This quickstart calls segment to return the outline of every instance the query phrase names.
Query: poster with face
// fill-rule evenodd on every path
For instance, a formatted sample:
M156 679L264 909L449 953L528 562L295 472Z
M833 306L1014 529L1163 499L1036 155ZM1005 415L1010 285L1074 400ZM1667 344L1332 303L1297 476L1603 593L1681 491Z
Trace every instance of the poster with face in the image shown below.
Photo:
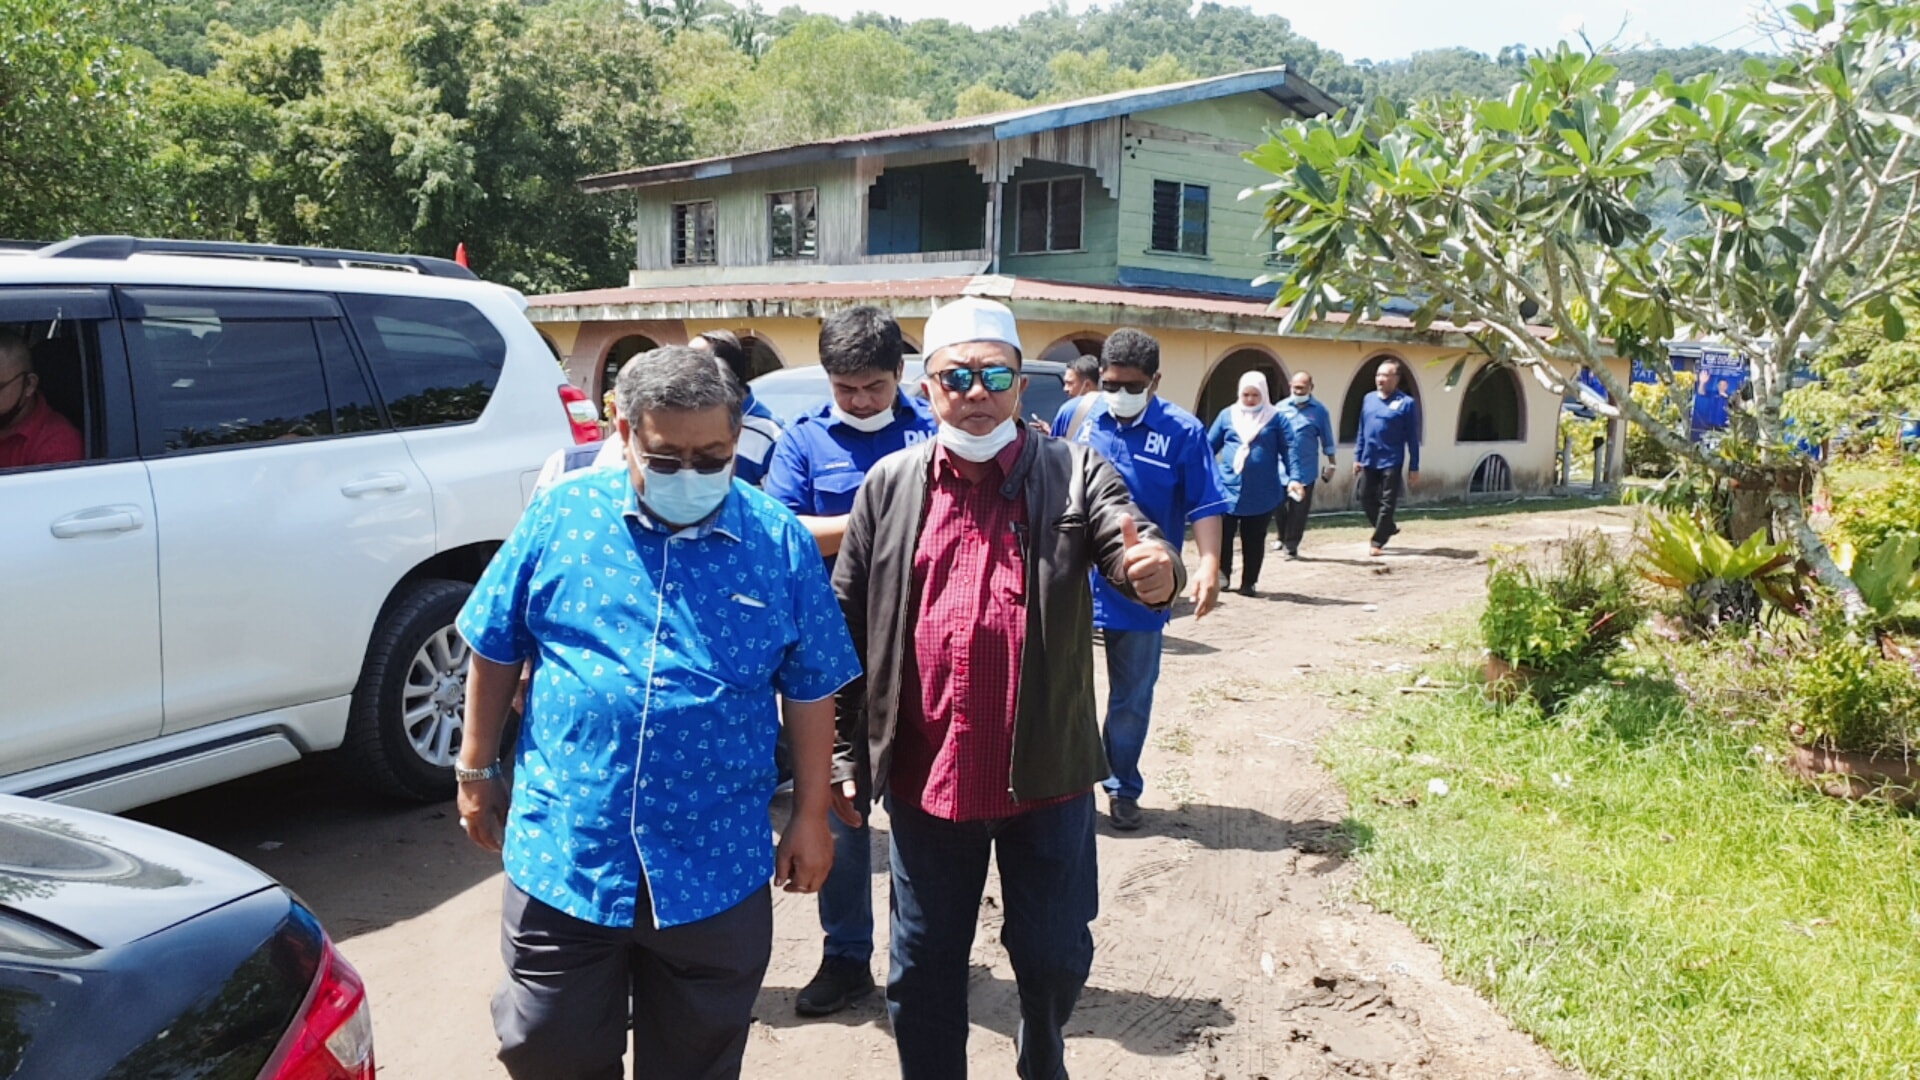
M1709 348L1702 351L1696 370L1697 378L1690 425L1690 437L1698 442L1708 433L1723 430L1728 425L1730 404L1739 396L1747 381L1748 371L1744 359L1730 350Z

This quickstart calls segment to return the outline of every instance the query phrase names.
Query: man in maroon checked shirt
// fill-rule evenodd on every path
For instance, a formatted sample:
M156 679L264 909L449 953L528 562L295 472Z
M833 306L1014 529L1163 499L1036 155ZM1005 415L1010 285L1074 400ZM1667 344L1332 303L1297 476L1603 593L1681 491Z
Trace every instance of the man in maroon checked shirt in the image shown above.
M998 860L1005 917L1002 938L1014 969L1020 997L1019 1076L1032 1080L1065 1078L1062 1030L1090 973L1093 948L1089 926L1098 909L1092 787L1110 773L1094 708L1090 567L1144 605L1164 606L1178 593L1186 577L1176 553L1134 505L1124 482L1097 452L1029 431L1016 420L1025 383L1014 316L997 302L968 298L939 309L925 324L926 390L939 426L934 439L884 458L869 472L856 500L834 572L835 587L867 671L866 708L842 738L889 811L891 827L891 949L887 999L904 1078L946 1080L967 1075L969 958L990 858Z

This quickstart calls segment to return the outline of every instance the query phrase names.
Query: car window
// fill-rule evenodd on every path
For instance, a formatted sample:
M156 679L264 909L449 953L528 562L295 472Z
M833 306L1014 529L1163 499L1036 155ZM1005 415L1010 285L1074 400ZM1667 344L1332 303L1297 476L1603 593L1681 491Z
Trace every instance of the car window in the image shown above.
M338 320L316 320L314 326L322 356L324 372L333 409L335 430L342 434L381 430L386 426L365 375L354 356L345 329Z
M130 307L127 329L128 353L148 392L142 416L153 415L160 430L160 450L170 454L218 447L329 436L336 432L312 319L287 310L281 318L255 298L228 303L217 292L198 297L182 289L161 296L140 296Z
M341 298L353 329L370 364L375 384L395 427L412 428L473 421L482 414L498 380L507 353L504 338L482 313L464 301L402 297L352 295Z
M0 473L49 468L105 457L107 444L98 392L99 329L112 314L110 293L104 288L0 288Z

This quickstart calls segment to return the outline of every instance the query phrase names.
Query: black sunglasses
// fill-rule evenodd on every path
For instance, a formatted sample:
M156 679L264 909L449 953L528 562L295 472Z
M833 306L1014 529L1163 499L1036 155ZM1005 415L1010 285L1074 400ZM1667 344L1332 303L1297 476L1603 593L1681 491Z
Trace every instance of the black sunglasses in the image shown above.
M997 365L978 369L960 367L941 371L933 374L941 386L952 393L963 394L970 392L977 376L980 382L989 392L998 393L1010 390L1016 381L1017 373L1013 368Z
M731 459L718 461L702 460L687 462L673 456L650 454L639 455L651 471L663 475L671 475L686 469L703 476L711 476L723 472L732 464Z

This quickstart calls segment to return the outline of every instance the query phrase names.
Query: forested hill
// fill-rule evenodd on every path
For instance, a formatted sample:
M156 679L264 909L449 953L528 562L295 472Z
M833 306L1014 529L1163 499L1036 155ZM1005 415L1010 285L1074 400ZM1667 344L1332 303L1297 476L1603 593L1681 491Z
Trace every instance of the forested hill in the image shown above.
M914 100L931 120L953 116L967 87L1004 92L1028 100L1057 97L1071 87L1059 85L1051 64L1061 54L1104 52L1109 65L1139 73L1159 62L1182 75L1207 76L1284 63L1342 100L1359 102L1381 93L1399 103L1420 96L1458 92L1483 95L1502 92L1528 49L1514 44L1493 57L1440 42L1415 56L1387 61L1349 61L1294 32L1284 17L1208 2L1193 5L1176 0L1123 0L1112 7L1072 15L1061 5L1027 15L1015 25L980 31L942 19L907 20L867 14L836 24L847 30L874 29L906 46L916 57L903 96ZM203 75L216 63L216 22L245 35L292 24L298 18L314 24L346 0L161 0L127 29L126 40L148 50L168 66ZM792 6L770 15L758 4L708 0L654 3L638 0L632 12L667 35L690 27L718 33L745 56L756 58L803 22L820 19ZM1663 69L1679 78L1737 64L1740 53L1697 47L1623 50L1615 58L1624 79L1645 83ZM524 0L523 7L555 6L548 0Z
M1386 64L1353 63L1294 32L1285 19L1212 3L1131 0L1073 15L1060 3L1008 27L979 31L941 19L831 18L715 0L8 0L0 6L0 237L47 239L88 232L131 232L448 254L464 241L481 273L533 292L621 282L632 257L624 200L578 193L577 176L702 154L727 153L1284 63L1342 101L1504 91L1527 58L1518 46L1491 57L1449 47ZM1692 49L1624 51L1613 57L1623 79L1646 81L1663 68L1683 76L1736 64L1737 54Z

